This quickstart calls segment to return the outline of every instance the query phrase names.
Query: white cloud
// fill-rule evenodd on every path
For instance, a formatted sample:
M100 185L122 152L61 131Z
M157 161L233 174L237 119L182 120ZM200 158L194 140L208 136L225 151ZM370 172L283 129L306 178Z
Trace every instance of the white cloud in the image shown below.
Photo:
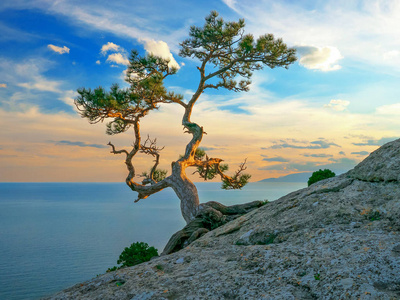
M98 61L97 59L96 64L100 65L101 63L99 59Z
M337 99L338 100L332 99L329 104L324 105L324 107L332 109L336 111L344 111L350 103L350 101Z
M0 86L0 88L6 88L7 86L7 84L3 83L1 83Z
M299 63L308 69L314 69L324 71L332 71L337 70L342 67L336 63L343 58L338 49L334 47L325 47L303 46L297 46L297 52L300 56Z
M161 57L169 60L169 67L173 67L179 69L180 67L179 65L174 58L171 52L167 43L163 41L159 40L160 41L150 40L141 40L145 42L144 43L145 50L149 53L153 54L153 55Z
M383 55L383 59L385 60L389 60L391 61L399 58L400 56L400 51L396 50L392 50L392 51L385 52Z
M122 47L118 45L111 42L107 42L109 43L103 45L101 49L101 54L106 55L108 51L109 52L116 52L109 55L108 56L106 61L110 63L115 63L119 65L128 65L129 63L126 50ZM100 60L96 60L96 64L101 64ZM111 67L118 67L115 65L111 65Z
M69 53L70 49L68 47L64 46L65 47L60 47L50 44L49 43L48 48L55 52L59 53L60 54Z
M107 62L113 62L120 65L127 65L129 64L129 60L127 59L126 55L125 55L121 53L112 53L114 54L110 54L107 59Z
M400 115L400 103L394 103L396 104L385 105L378 107L377 106L376 112L381 115Z
M101 49L101 53L105 56L108 51L117 52L125 52L125 51L122 47L111 42L107 42L109 43L103 45Z
M144 44L144 47L147 53L167 59L170 61L169 64L170 67L174 67L178 69L180 68L179 64L177 63L172 54L167 43L163 41L158 41L146 39L139 39L140 42ZM108 55L107 62L112 62L121 65L128 65L129 63L126 50L120 46L115 44L111 42L107 42L109 43L103 45L101 49L101 54L106 55L109 51L116 52ZM98 60L98 65L100 62Z

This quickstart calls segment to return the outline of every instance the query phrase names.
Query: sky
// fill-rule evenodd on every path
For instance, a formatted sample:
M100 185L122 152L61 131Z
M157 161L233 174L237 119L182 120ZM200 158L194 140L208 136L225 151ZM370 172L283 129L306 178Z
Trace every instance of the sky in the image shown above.
M381 145L400 137L400 99L398 95L400 74L400 2L396 0L307 0L259 1L241 0L165 1L153 0L115 1L37 0L1 0L0 5L0 149L0 182L124 182L127 172L121 156L111 154L107 144L110 140L116 147L129 149L134 137L132 132L111 136L105 135L105 123L92 125L78 115L74 103L77 88L110 87L114 82L125 88L124 75L130 51L135 48L142 55L150 53L168 58L180 71L166 81L167 89L183 94L186 101L190 98L198 84L198 60L179 57L179 43L187 38L190 25L203 26L205 17L213 10L218 11L225 20L234 21L244 17L246 24L245 32L258 36L271 33L296 49L298 60L288 70L278 68L254 72L249 92L208 91L202 95L193 110L192 119L207 131L201 145L211 157L219 157L229 164L232 173L245 158L253 181L328 168L339 174L352 168ZM161 153L161 167L170 171L170 164L183 153L190 136L184 133L181 123L183 108L170 103L145 117L141 123L142 137L157 138L158 146L165 146ZM152 165L151 157L138 156L134 162L138 172L148 171Z

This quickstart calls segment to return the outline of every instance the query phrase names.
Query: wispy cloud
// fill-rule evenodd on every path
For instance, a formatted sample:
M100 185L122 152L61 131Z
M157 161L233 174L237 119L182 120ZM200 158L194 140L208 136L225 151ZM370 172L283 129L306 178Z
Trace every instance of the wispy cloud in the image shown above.
M55 52L60 54L69 53L70 51L70 49L69 48L65 46L61 47L50 44L49 43L48 48Z
M210 147L204 146L206 147L201 146L200 148L204 150L205 151L209 151L218 150L219 148L214 147Z
M398 138L399 137L389 137L385 138L382 138L378 140L374 139L366 140L360 143L353 143L353 145L358 146L381 146L386 143L394 140Z
M400 103L396 103L394 104L390 104L377 107L376 112L377 114L386 115L394 115L399 116L400 114Z
M340 146L334 143L329 143L325 141L321 140L317 140L319 141L313 141L309 143L312 145L307 145L305 146L292 144L284 143L274 145L269 148L271 149L292 148L295 149L326 149L331 147L332 146L340 147Z
M17 85L24 88L29 89L31 89L41 91L52 92L59 93L61 92L60 87L61 82L57 81L49 80L43 77L38 75L33 77L31 82L19 83Z
M369 154L371 152L365 151L361 151L357 152L351 152L351 154L360 156L364 156Z
M64 91L59 99L60 100L64 102L66 104L74 108L74 109L76 108L74 100L78 95L77 91L69 90L68 91Z
M7 84L3 83L1 83L0 86L0 88L7 88Z
M66 111L65 105L60 103L63 102L71 107L75 108L74 99L78 94L71 90L66 90L62 87L66 85L64 81L60 81L49 78L46 72L54 66L53 62L45 59L35 58L19 61L11 61L13 60L3 61L0 59L0 73L5 75L7 81L13 82L13 86L7 86L7 93L5 97L0 97L0 107L9 111L26 111L35 106L45 110L49 113L49 111L56 112L57 110Z
M289 162L289 160L282 157L266 157L265 155L261 155L265 158L261 159L264 161L273 162Z
M302 154L302 156L306 157L321 158L326 158L331 157L334 155L326 154Z
M0 57L0 71L7 81L12 82L16 85L30 90L34 90L61 93L61 81L52 80L43 75L53 64L51 61L45 59L39 58L34 58L21 61L3 60Z
M83 142L77 141L75 142L71 141L63 140L61 141L54 141L53 143L57 145L64 145L73 146L84 147L101 148L107 148L107 146L106 145L96 144L91 144Z
M289 172L298 171L309 171L314 170L317 164L313 162L306 162L304 163L288 163L271 165L260 167L259 170L266 170L285 171L291 171Z
M19 43L22 41L29 41L35 39L42 38L38 35L32 34L32 33L20 30L19 29L10 27L5 24L1 22L0 23L0 33L1 31L0 40L3 41L7 41L5 42L12 41L18 41Z

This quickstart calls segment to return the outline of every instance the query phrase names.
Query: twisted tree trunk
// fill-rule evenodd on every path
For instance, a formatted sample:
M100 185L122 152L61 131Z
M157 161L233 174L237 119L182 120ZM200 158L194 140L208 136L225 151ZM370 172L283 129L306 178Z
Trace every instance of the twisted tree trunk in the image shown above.
M173 163L172 168L172 175L168 177L168 180L172 189L173 189L180 200L181 213L187 224L194 219L198 212L199 204L199 198L196 186L187 177L185 171L184 163L179 161Z

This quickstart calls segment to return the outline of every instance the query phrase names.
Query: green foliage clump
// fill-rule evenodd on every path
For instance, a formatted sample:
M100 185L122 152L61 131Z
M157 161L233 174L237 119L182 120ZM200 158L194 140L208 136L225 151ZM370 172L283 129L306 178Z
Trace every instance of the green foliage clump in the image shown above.
M201 175L199 176L205 180L211 180L215 178L220 172L224 172L228 170L229 168L228 164L219 164L217 165L209 165L205 167L201 166L197 167L197 171L195 172ZM197 148L194 156L195 160L202 161L207 161L209 158L204 149L202 148Z
M336 175L334 172L328 169L324 169L324 170L319 169L318 171L313 172L312 176L309 178L308 182L308 186L310 186L312 184L317 182L328 178L335 177Z
M195 160L199 160L202 161L205 156L206 158L206 154L205 149L201 148L197 148L195 152L194 160L195 158Z
M123 267L128 267L132 266L148 261L153 257L158 255L158 251L155 247L150 247L147 243L141 242L137 242L130 245L130 247L126 247L120 255L117 264L123 264L119 267L114 266L106 271L109 272L114 271Z
M152 179L156 182L163 181L161 180L165 179L168 172L167 170L161 169L155 169L153 174L153 178ZM146 178L149 179L150 179L150 171L149 173L145 171L146 172L142 172L141 176Z
M119 257L119 258L117 262L119 264L123 263L121 267L127 267L136 265L150 260L153 256L158 256L158 252L156 248L152 247L148 247L150 246L146 243L142 242L137 242L132 244L131 245L131 246L125 248Z

